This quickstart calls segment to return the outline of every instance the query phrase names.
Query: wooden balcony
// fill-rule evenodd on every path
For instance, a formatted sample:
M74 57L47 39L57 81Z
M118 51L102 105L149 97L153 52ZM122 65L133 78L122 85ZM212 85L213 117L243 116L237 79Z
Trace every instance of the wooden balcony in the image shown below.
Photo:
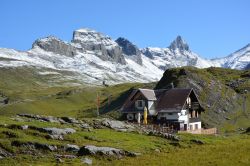
M191 105L191 109L196 110L198 110L200 108L200 104L197 102L192 102Z

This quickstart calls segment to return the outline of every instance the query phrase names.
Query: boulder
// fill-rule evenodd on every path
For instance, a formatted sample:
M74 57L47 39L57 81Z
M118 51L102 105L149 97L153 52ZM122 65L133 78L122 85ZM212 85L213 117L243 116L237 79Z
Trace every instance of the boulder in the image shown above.
M52 127L53 128L38 128L39 131L51 134L52 135L62 135L71 134L76 132L77 131L71 128L66 128L64 129Z
M44 122L50 122L59 123L63 123L64 121L62 119L51 116L43 116L39 115L27 114L18 114L18 116L23 117L24 117L37 120Z
M142 154L138 153L132 152L122 150L120 149L109 147L99 147L92 145L89 145L81 147L79 151L78 150L78 154L79 156L86 155L99 155L113 157L111 156L115 157L119 157L126 156L134 157Z
M46 144L35 142L23 142L19 141L15 140L17 141L12 141L11 145L14 146L21 147L25 147L30 150L32 149L43 150L55 151L57 150L57 146L56 145L52 145Z
M80 149L78 145L67 144L65 147L65 151L72 152L78 152Z
M115 130L120 131L125 131L123 132L130 131L134 131L135 127L134 129L134 126L127 124L124 122L115 120L105 119L101 122L102 125Z
M91 126L89 124L85 123L81 123L79 127L81 127L83 129L91 129Z
M189 140L193 143L200 145L203 145L204 143L202 140L194 139Z
M46 138L56 140L64 140L63 136L61 135L52 135L48 134L50 135L46 136Z
M12 156L12 153L11 153L4 149L0 147L0 159L3 158Z
M71 117L61 117L61 119L68 123L77 124L81 123L76 119Z
M27 130L29 126L27 125L22 125L21 128L23 130Z
M92 159L86 157L82 159L81 160L83 164L92 165L93 161L92 163Z

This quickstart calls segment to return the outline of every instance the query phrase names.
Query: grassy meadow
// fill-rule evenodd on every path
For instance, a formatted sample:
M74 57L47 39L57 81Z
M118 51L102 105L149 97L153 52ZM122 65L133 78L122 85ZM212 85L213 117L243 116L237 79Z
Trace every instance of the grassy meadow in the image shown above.
M177 142L154 136L150 136L133 132L119 132L109 129L92 129L90 132L72 125L43 122L32 120L21 122L16 121L8 117L0 117L0 147L5 149L15 154L14 157L1 159L0 161L0 165L56 165L58 164L54 156L57 154L70 154L59 150L55 152L45 151L36 152L41 155L32 155L24 154L23 149L19 147L11 146L13 141L26 142L37 142L52 145L56 145L59 147L68 144L75 144L81 147L85 145L108 146L141 153L143 154L137 157L111 158L100 156L86 156L89 158L93 160L93 165L161 165L188 165L192 166L197 165L212 165L210 166L219 165L249 165L250 161L250 134L236 134L228 136L224 135L211 136L201 135L179 134L180 140L181 141ZM26 125L38 127L45 127L74 128L77 132L73 134L66 135L63 140L53 140L46 137L47 133L42 133L38 131L30 129L26 130L14 129L10 129L5 126L14 125ZM81 156L74 159L63 159L63 162L58 165L82 165L82 161L85 157L85 156ZM199 140L204 143L200 145L191 141L194 140Z

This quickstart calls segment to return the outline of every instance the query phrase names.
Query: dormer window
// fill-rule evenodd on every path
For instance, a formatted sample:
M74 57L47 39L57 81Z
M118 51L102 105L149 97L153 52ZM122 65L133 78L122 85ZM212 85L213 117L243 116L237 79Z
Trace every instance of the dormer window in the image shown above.
M142 100L137 100L135 104L136 108L139 109L143 109L145 106L145 102Z

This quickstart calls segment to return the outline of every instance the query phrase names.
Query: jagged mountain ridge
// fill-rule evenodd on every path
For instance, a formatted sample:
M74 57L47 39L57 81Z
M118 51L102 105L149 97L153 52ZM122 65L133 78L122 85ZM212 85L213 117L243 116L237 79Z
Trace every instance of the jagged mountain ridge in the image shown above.
M184 66L192 66L200 68L204 68L212 66L232 68L243 69L249 64L249 53L250 47L249 45L237 52L225 58L212 60L207 60L202 58L197 54L193 53L186 42L179 36L166 48L156 48L150 47L141 49L125 38L119 38L115 41L103 34L90 29L81 29L74 31L72 42L66 42L52 36L36 40L33 44L30 50L23 52L10 49L0 48L0 68L17 67L25 66L26 67L32 66L32 70L37 67L37 72L42 74L40 75L53 75L54 80L65 71L68 71L75 74L64 77L86 83L95 84L99 84L105 79L110 84L115 84L125 82L148 82L157 81L161 78L163 73L166 69ZM242 61L246 55L246 57L243 65L235 65L234 59ZM240 58L236 58L240 55Z

